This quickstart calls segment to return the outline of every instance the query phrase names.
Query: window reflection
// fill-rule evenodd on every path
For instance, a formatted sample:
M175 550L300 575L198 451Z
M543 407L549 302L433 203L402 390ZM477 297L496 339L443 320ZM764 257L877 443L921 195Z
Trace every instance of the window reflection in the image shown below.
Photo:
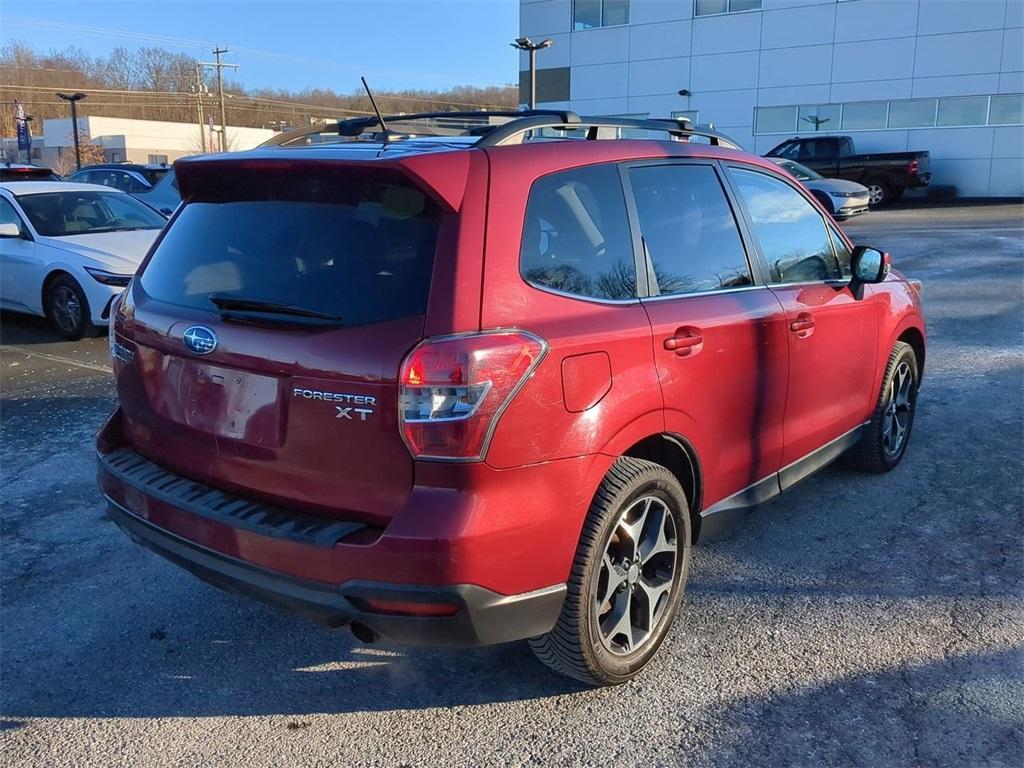
M752 285L751 275L733 214L713 168L706 165L659 165L630 170L630 178L644 240L656 282L651 293L680 294Z
M771 271L771 281L778 283L795 283L842 278L842 273L834 253L823 219L807 200L786 183L762 173L736 169L731 169L754 224L758 239Z
M526 213L520 259L521 273L526 280L536 285L584 297L618 300L636 298L636 281L632 247L621 184L617 168L612 165L599 165L553 174L537 181L531 191Z

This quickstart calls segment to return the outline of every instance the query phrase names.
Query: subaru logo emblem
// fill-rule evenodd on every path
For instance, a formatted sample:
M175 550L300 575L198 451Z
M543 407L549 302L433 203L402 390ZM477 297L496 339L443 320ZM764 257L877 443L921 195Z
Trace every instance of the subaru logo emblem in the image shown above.
M197 325L187 328L183 335L183 342L188 349L194 353L200 355L208 354L214 351L218 344L218 339L215 333L210 329L206 327Z

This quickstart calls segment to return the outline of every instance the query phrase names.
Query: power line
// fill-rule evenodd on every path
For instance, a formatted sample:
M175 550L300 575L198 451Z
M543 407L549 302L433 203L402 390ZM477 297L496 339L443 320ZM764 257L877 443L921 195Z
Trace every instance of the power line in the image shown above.
M509 105L454 101L421 97L415 97L386 93L378 95L378 99L402 100L420 103L441 104L448 106L460 106L501 109L508 109ZM191 96L191 93L184 91L161 91L126 89L113 89L91 88L87 86L81 86L93 93L136 95L146 95L157 97ZM273 99L242 94L228 94L228 98L239 99L246 99L271 103L315 107L321 109L328 109L335 108L328 105L313 105L303 102L293 102L281 99ZM35 90L45 90L67 88L71 86L12 85L0 85L0 89ZM370 111L353 110L363 114L374 114ZM344 95L338 95L342 98L348 98Z
M214 45L214 41L192 40L150 33L132 32L103 27L4 14L4 24L54 29L101 37L162 45L189 50L205 50ZM349 71L375 74L411 76L421 81L433 79L446 81L458 84L475 83L498 87L507 85L484 80L417 71L371 68L360 65L346 65L336 60L289 56L272 51L233 45L234 52L254 59L305 66L328 67Z

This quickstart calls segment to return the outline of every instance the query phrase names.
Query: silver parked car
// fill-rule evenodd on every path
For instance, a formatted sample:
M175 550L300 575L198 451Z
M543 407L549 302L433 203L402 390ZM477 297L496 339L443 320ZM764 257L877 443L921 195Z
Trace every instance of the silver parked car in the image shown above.
M847 180L825 178L813 170L795 161L783 158L771 157L769 159L787 171L803 184L838 221L867 212L869 205L869 190L863 185Z

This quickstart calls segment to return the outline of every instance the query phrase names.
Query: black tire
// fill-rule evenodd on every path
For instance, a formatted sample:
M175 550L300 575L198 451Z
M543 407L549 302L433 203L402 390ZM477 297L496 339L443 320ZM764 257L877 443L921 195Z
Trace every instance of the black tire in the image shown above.
M909 344L897 341L889 357L877 403L865 433L857 445L847 453L846 460L849 465L861 470L878 473L888 472L900 463L909 443L915 416L919 381L919 370L915 352ZM893 436L896 432L892 425L893 413L902 410L899 406L893 408L894 396L898 394L901 381L900 376L904 370L909 379L903 433L898 445L894 445Z
M869 189L869 206L873 208L884 206L890 204L893 200L893 193L891 188L887 181L883 179L869 179L863 183Z
M57 275L46 286L44 307L46 316L53 330L65 339L74 341L91 334L95 330L90 321L91 313L87 298L79 284L72 276L65 273Z
M676 477L662 465L623 456L614 463L598 489L585 520L570 575L567 594L560 618L550 633L527 641L538 659L557 672L592 685L612 685L627 682L649 664L657 652L673 622L683 595L691 557L691 521L687 500ZM647 611L647 635L632 652L625 648L616 653L608 647L612 641L602 635L599 615L604 606L627 597L625 613L643 619L649 593L639 582L648 583L648 573L661 580L659 588L665 591L655 599L655 609ZM629 540L619 522L642 507L646 522L637 522L639 534L635 552L637 570L619 570L620 586L616 590L606 581L606 550ZM640 566L640 540L659 553ZM597 592L606 590L611 600L598 607ZM665 535L669 516L673 525L674 540ZM656 547L650 537L655 534L666 546ZM671 555L671 575L664 573ZM647 513L656 507L656 519Z

